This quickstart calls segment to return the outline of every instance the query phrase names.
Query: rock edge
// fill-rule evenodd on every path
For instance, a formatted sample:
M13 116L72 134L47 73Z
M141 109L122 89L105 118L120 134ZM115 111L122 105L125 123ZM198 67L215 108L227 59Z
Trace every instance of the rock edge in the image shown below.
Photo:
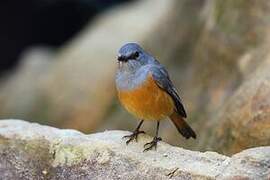
M213 152L201 152L186 150L178 147L174 147L164 142L159 143L157 151L142 152L144 143L151 141L151 137L147 135L140 135L138 143L133 142L127 147L122 137L130 133L125 131L107 131L99 133L87 135L74 130L63 130L34 123L30 123L20 120L0 120L0 173L3 179L230 179L235 178L262 179L266 179L270 178L270 147L261 147L249 149L229 157Z

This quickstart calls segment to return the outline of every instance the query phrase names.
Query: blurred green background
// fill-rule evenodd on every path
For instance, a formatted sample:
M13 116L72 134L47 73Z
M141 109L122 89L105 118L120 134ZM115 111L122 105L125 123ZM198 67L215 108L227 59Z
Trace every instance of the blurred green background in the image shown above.
M77 129L86 133L91 133L110 129L133 130L138 122L121 107L116 96L114 81L114 76L117 62L116 57L118 50L124 43L134 41L139 43L148 51L167 67L173 81L182 96L188 115L188 121L198 134L198 138L194 140L186 140L179 135L176 129L170 121L162 121L160 134L164 141L187 148L204 151L213 150L227 154L232 154L246 148L266 145L270 145L270 43L270 1L266 0L180 0L135 0L131 1L117 0L100 1L96 0L59 0L55 1L45 0L9 1L5 0L0 2L0 20L1 24L0 33L0 115L1 119L16 118L51 125L56 127ZM155 123L146 122L143 127L150 136L155 131Z

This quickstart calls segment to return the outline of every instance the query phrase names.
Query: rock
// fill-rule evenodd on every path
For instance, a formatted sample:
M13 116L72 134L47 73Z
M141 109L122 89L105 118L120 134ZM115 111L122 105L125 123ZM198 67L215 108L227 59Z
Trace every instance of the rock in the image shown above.
M30 123L19 120L0 120L0 173L2 179L104 179L266 179L270 177L270 147L260 147L246 150L238 154L233 155L231 158L214 152L197 152L171 146L164 142L159 142L157 151L142 152L143 144L152 140L149 136L145 135L139 136L139 143L132 143L127 147L124 141L121 137L129 133L124 131L107 131L100 133L86 135L74 130L62 130L46 126L42 126L35 123Z
M204 32L195 50L193 62L191 66L193 70L192 78L187 80L189 83L188 88L196 87L196 91L188 91L189 95L192 99L196 119L194 125L201 128L198 129L200 143L197 148L217 151L224 154L230 155L251 147L270 145L269 136L269 128L270 124L269 117L269 103L267 99L269 91L269 78L270 74L269 67L269 49L270 51L269 30L270 24L266 17L269 15L270 6L269 1L260 0L255 3L250 1L243 4L232 1L226 1L225 5L222 1L217 1L211 5L211 10L207 16L207 22L205 26ZM195 73L200 71L200 74Z
M236 2L232 0L226 1L218 0L216 1L208 1L205 5L206 10L204 28L193 52L187 72L185 82L182 90L185 94L189 102L188 107L191 120L198 134L199 144L192 144L192 148L203 150L207 149L221 152L227 154L235 153L247 148L265 144L270 145L270 141L266 142L269 137L265 136L264 141L258 141L248 138L247 134L252 135L255 131L247 132L252 129L241 125L240 121L243 123L248 121L240 118L242 111L238 111L240 107L236 104L239 97L234 96L244 83L249 83L253 90L259 88L258 83L248 82L253 73L264 61L270 46L270 42L268 37L270 24L267 17L270 11L269 1L261 0L254 2L255 1ZM227 124L230 130L228 133L232 133L246 129L246 134L240 138L246 142L241 144L234 135L229 137L227 133L223 133L219 136L211 132L220 130L226 132L226 130L221 130L227 120L220 118L220 114L225 114L229 117L233 112L236 116ZM229 150L227 146L232 147L234 142L239 146L233 150ZM248 102L249 97L246 93L247 96L242 96L243 102ZM256 123L250 121L249 127L254 127ZM208 144L211 140L216 141L213 146ZM224 109L228 104L235 108ZM269 125L269 121L265 122L266 129ZM264 137L261 134L257 131L258 136ZM255 109L252 113L259 113ZM244 112L249 113L248 108ZM232 95L235 100L232 101ZM214 146L219 143L219 146ZM264 77L257 77L263 79ZM226 141L226 143L221 142Z
M232 156L230 161L228 165L221 175L217 178L224 179L269 179L270 177L270 168L269 164L270 160L270 152L269 154L270 149L269 146L267 147L261 147L249 149L243 151Z
M270 54L262 60L263 62L256 70L256 71L248 76L244 82L232 96L228 99L228 103L223 107L217 119L210 125L212 130L212 136L206 143L213 149L228 154L233 154L242 150L243 149L252 147L269 145L270 141L270 125L269 121L270 115L270 102L269 98L270 94Z

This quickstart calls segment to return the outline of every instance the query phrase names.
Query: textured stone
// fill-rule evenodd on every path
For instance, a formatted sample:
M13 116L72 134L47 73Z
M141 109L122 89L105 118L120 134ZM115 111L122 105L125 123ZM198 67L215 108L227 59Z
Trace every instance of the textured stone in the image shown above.
M212 138L208 138L207 144L213 149L228 154L233 154L247 148L265 145L270 145L270 99L269 101L270 93L270 55L264 58L264 62L255 70L255 72L249 75L244 82L228 100L227 104L222 108L216 120L210 125L212 130Z
M221 0L184 0L178 1L149 0L129 3L114 8L99 16L77 36L48 59L56 60L35 69L27 63L3 83L0 88L0 118L12 117L32 120L60 127L79 129L85 132L108 129L133 129L137 122L119 104L115 96L113 80L116 51L126 41L137 41L166 66L176 87L179 91L185 105L188 115L187 120L198 135L196 141L192 140L185 141L170 121L163 121L159 131L163 139L171 144L195 150L207 150L216 151L229 155L251 147L270 145L269 96L269 66L267 62L269 58L270 46L269 34L270 24L270 0L251 0L241 1L229 0L225 2ZM149 134L154 131L155 124L146 122L142 126Z
M128 147L122 137L129 132L119 131L107 131L100 133L86 135L74 130L63 130L17 120L0 120L0 173L2 179L171 179L225 179L232 178L239 179L243 178L258 179L265 179L269 177L270 157L270 147L263 147L251 149L242 152L231 157L224 156L213 152L201 152L191 151L176 147L171 146L164 142L159 142L157 151L142 152L144 144L152 139L146 135L139 136L139 143L132 142Z
M225 2L221 0L210 1L205 4L205 24L203 30L199 39L196 43L193 56L189 65L189 76L186 77L183 91L191 103L188 107L191 112L190 117L199 135L198 137L200 142L198 145L193 144L194 149L206 149L221 152L227 154L233 154L249 147L255 147L261 145L270 145L269 136L263 136L257 128L257 132L253 129L256 125L263 124L248 120L249 113L256 114L261 110L251 109L244 103L251 102L251 98L260 86L258 82L266 80L270 72L266 72L256 75L257 80L252 77L259 66L263 66L270 48L270 42L268 37L270 24L269 17L270 4L268 0L248 1L239 1L229 0ZM263 116L265 128L262 125L262 131L265 132L269 126L270 120ZM262 137L259 139L249 138L251 134ZM240 101L247 109L244 110L242 106L237 104ZM254 103L254 107L260 104L259 99ZM242 113L246 113L247 120ZM236 137L234 133L238 134Z

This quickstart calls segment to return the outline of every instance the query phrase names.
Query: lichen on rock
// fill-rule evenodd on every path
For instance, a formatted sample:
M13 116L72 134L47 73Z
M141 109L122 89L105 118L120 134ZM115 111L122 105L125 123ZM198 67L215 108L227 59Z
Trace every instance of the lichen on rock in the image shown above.
M146 135L139 136L139 143L131 143L128 147L121 137L129 133L124 131L107 131L99 133L87 135L74 130L63 130L18 120L0 120L0 174L3 179L217 179L240 178L260 179L269 177L270 157L270 147L263 147L251 149L242 152L231 157L226 156L213 152L199 152L187 150L172 146L164 142L159 142L157 151L142 152L144 144L152 139Z

